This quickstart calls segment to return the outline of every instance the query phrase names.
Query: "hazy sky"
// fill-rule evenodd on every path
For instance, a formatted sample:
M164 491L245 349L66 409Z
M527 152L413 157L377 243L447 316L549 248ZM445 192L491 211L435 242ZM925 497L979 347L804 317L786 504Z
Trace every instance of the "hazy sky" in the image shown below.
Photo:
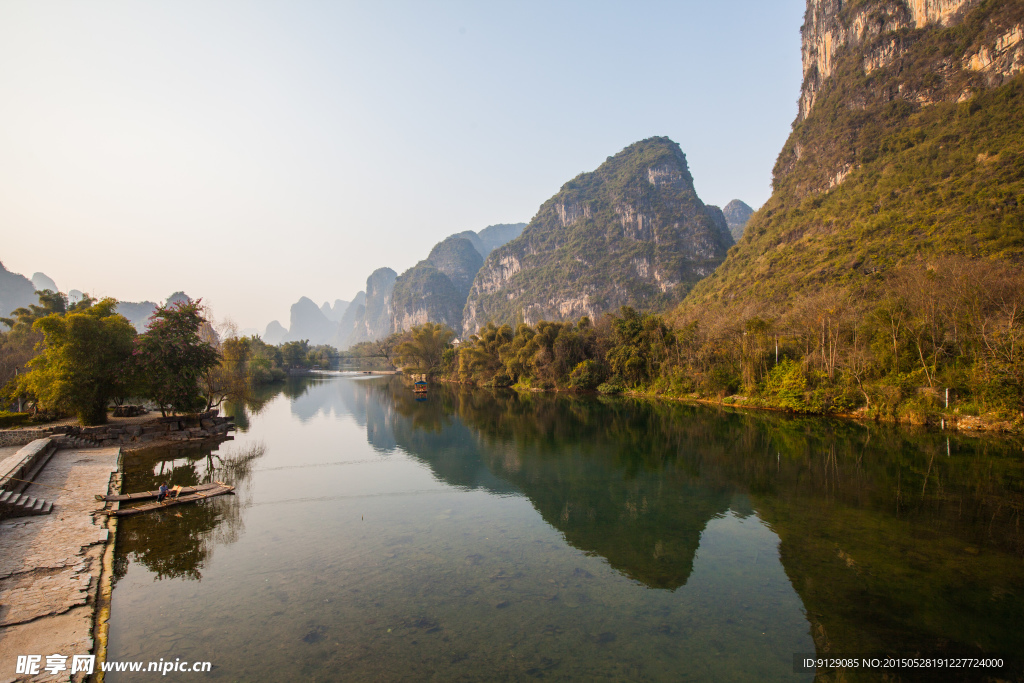
M757 209L770 195L771 168L796 114L800 76L799 32L804 0L632 2L279 2L2 0L0 15L0 262L27 276L42 270L64 290L74 288L127 300L162 300L178 289L205 300L217 316L262 329L273 318L287 325L289 306L304 294L317 301L352 298L372 270L387 265L400 273L426 256L433 244L454 232L531 219L539 206L565 182L640 138L667 134L686 152L700 198L720 206L738 197Z

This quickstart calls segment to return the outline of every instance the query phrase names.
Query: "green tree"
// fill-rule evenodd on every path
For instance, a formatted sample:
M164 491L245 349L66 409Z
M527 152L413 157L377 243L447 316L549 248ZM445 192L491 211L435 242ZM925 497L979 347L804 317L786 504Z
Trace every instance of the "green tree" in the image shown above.
M108 298L64 314L54 312L36 320L32 327L43 335L43 352L29 363L31 371L19 378L17 390L33 395L43 409L74 414L85 425L104 424L107 417L106 409L111 398L124 391L130 375L129 367L135 330L127 319L115 313L116 300Z
M396 359L401 363L404 368L425 374L429 374L441 367L444 353L451 343L455 336L454 332L445 325L428 322L421 326L413 327L410 332L410 337L397 346L395 350Z
M251 338L240 338L236 336L229 336L219 344L220 362L206 370L201 377L200 386L205 397L207 410L217 407L225 400L242 401L248 397L250 386L248 366L252 350Z
M300 340L283 343L280 348L284 365L289 368L308 368L310 365L308 356L310 351L309 340Z
M200 384L202 377L219 362L219 352L200 337L200 330L205 320L200 311L200 301L192 301L180 301L157 309L146 332L138 337L134 353L135 367L139 384L144 394L158 404L165 415L168 408L176 412L196 412L206 404Z

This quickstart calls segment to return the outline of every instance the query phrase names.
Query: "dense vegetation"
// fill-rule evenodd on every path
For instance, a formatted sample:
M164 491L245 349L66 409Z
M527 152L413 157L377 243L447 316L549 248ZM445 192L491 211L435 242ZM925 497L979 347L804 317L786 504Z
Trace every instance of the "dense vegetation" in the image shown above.
M1024 427L1024 272L1002 263L951 257L929 266L905 266L893 270L887 278L860 290L839 289L803 294L782 308L751 302L743 311L689 308L669 318L624 307L617 315L606 315L593 324L587 317L575 323L549 322L513 327L489 324L456 350L449 351L439 373L452 380L490 386L513 386L526 389L595 389L610 393L624 390L678 397L708 398L800 412L843 413L858 411L868 416L936 422L945 415L984 415Z

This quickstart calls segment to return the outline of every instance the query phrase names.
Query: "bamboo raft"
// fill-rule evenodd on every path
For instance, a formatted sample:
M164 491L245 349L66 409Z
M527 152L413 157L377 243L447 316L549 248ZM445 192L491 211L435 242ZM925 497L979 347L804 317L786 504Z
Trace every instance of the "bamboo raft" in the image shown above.
M108 514L120 517L147 512L185 503L196 502L208 498L232 493L235 490L233 486L217 482L216 484L197 487L182 488L176 495L172 490L162 502L156 501L138 506L109 511ZM129 494L133 496L132 500L139 500L143 494ZM184 493L191 488L193 493ZM144 492L148 494L153 492Z
M159 494L159 490L154 490L135 493L116 495L96 496L97 501L120 502L154 499L158 498ZM188 487L182 487L177 495L189 495L216 489L225 485L222 481ZM172 495L170 491L168 495Z

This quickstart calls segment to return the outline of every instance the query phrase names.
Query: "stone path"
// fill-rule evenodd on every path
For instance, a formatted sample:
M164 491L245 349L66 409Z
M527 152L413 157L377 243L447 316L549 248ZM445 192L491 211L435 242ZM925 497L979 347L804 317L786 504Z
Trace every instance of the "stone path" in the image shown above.
M44 681L72 681L67 671L56 675L44 673L31 678L15 674L17 656L31 654L46 656L53 654L67 655L70 670L71 655L92 653L94 616L103 554L108 536L105 516L93 514L104 506L94 496L107 493L112 474L117 471L119 450L114 447L58 450L37 478L38 482L54 488L32 485L25 493L54 502L54 510L48 515L0 520L0 683L19 680Z

